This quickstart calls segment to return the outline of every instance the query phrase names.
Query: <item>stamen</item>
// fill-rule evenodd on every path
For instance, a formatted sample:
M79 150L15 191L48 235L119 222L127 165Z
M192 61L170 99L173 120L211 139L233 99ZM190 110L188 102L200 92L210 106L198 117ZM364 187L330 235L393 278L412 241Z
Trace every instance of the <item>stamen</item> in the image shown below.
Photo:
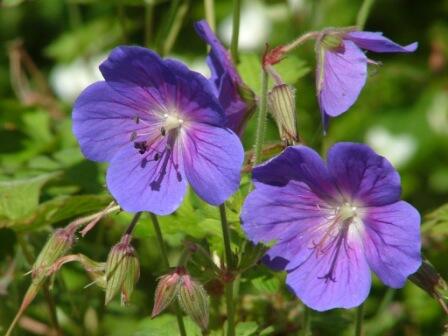
M137 123L135 124L139 124L140 120L140 119L137 115L134 119L134 121Z
M163 127L161 127L160 132L161 130L161 135L164 136L166 135L166 129Z
M133 141L137 138L137 134L135 131L131 133L130 141L132 142Z
M154 157L154 161L158 161L160 157L159 153L155 153Z

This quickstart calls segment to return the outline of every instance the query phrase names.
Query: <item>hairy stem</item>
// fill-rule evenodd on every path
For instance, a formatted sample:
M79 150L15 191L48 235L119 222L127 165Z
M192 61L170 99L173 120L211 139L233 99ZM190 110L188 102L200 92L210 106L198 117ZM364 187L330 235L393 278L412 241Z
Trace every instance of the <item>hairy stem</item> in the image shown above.
M226 268L228 272L232 272L234 266L233 263L233 258L230 241L230 232L229 225L227 219L226 213L225 204L219 206L221 222L223 237L225 254L225 258ZM235 311L233 289L233 279L225 284L225 295L227 311L227 336L235 336Z
M261 155L265 134L266 127L267 107L267 102L268 80L268 74L264 69L262 72L262 88L260 100L260 107L258 113L256 131L255 145L254 152L254 165L255 165L261 162Z
M311 334L311 309L306 306L304 306L303 317L303 328L300 334L302 336L310 336Z
M363 29L367 20L369 14L374 2L374 0L364 0L360 9L357 15L356 24L357 27L361 30Z
M156 215L150 212L150 217L155 231L160 251L161 251L162 259L164 266L164 268L168 270L170 267L169 261L163 237L158 219ZM183 336L187 336L184 323L183 321L182 314L177 304L175 304L175 312L180 335Z
M132 234L133 231L140 218L142 214L142 212L137 212L132 219L124 234L124 235L128 235Z
M232 36L230 48L232 58L236 65L237 62L238 64L238 42L239 38L240 20L241 1L239 0L234 0L233 3L233 21Z
M363 331L362 332L363 318L363 314L364 314L363 310L364 304L362 304L357 308L356 315L355 334L355 336L361 336Z
M206 20L213 31L215 31L216 25L215 21L214 6L214 0L204 0L204 4L205 16Z

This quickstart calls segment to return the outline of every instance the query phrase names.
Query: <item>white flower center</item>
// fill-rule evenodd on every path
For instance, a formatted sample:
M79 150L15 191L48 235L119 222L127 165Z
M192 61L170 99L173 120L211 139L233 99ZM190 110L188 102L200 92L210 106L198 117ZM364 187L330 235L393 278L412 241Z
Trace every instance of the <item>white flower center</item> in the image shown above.
M184 122L185 121L177 116L178 115L172 114L164 114L164 119L163 123L162 132L168 132L171 130L178 128L182 126Z

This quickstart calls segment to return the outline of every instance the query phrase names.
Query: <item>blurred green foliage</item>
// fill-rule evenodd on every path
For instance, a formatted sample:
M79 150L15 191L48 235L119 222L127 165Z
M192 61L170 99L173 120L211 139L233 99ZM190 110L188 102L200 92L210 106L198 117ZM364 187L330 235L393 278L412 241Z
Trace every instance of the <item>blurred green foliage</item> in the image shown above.
M0 5L0 333L4 332L16 313L30 280L23 275L31 268L23 249L25 243L33 258L40 251L53 227L59 227L78 217L99 211L112 201L104 185L105 165L85 161L72 134L70 117L72 100L86 85L98 79L95 73L98 62L116 45L127 43L165 50L173 43L169 56L181 59L197 70L204 70L206 47L194 33L193 23L205 16L202 1L130 0L43 0L37 1L3 0ZM368 54L370 58L383 62L381 66L372 66L367 84L356 104L345 115L331 121L328 135L323 138L315 95L314 72L316 62L312 43L307 43L276 67L287 83L295 86L299 134L306 144L323 151L336 141L365 141L397 165L402 177L404 198L414 204L423 215L424 253L443 276L448 274L446 259L448 251L448 17L448 1L378 0L374 4L367 20L366 30L383 31L385 35L402 44L419 41L418 52L408 55L390 55ZM51 292L56 304L57 315L65 335L177 335L174 312L150 319L156 280L162 273L159 250L149 218L145 214L135 230L135 241L143 272L130 306L122 308L117 300L104 308L104 293L91 283L84 270L76 264L64 266L52 281ZM238 68L243 78L256 93L260 90L260 58L266 41L271 47L286 43L307 31L332 26L354 25L361 2L353 0L248 0L243 2L240 45L241 58ZM285 288L283 273L274 273L261 265L245 272L238 282L237 335L294 335L302 328L303 305ZM436 301L411 283L396 291L387 289L375 279L371 294L366 304L365 335L442 335L446 317ZM172 264L176 263L186 240L199 243L217 259L222 258L223 250L218 209L204 204L190 191L183 204L173 216L160 218L161 226L169 247L169 257ZM82 253L96 260L105 261L109 250L119 239L131 216L125 212L104 218L86 237L78 240L72 253ZM252 265L247 255L257 256L252 247L247 248L239 222L239 210L249 187L249 176L244 175L241 189L227 204L233 246L241 264ZM204 270L203 261L192 259L192 274L205 283L211 297L211 335L220 335L225 315L221 285L214 280L214 273ZM354 311L336 310L312 316L313 335L353 335ZM46 334L51 323L44 297L40 294L28 310L16 335ZM215 0L215 12L219 35L226 36L233 1ZM253 145L255 121L253 117L245 134L244 143L248 151ZM279 143L275 124L269 119L267 144ZM197 326L186 317L187 335L202 335ZM187 14L181 17L175 15L179 5L187 6ZM172 39L173 20L179 20L180 30Z

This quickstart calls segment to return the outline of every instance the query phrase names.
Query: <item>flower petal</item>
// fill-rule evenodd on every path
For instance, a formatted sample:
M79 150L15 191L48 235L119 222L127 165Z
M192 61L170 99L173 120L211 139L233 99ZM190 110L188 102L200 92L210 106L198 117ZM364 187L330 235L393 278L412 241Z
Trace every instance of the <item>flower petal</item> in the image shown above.
M137 132L145 129L145 125L136 123L136 118L149 120L150 116L146 113L144 105L150 105L150 102L140 102L130 98L125 97L116 92L105 82L96 82L84 90L75 102L72 116L73 120L73 131L79 143L83 153L87 158L97 161L110 161L115 154L119 151L121 147L131 142L131 136L133 132Z
M335 189L330 175L322 159L315 151L308 147L299 145L300 146L287 147L282 153L263 164L254 168L253 173L253 178L256 186L262 183L277 186L285 186L289 181L294 180L303 182L309 186L314 193L324 200L329 200L338 194Z
M401 191L400 177L391 164L383 157L375 153L369 146L363 144L347 143L335 144L328 152L328 168L342 193L344 195L356 201L360 201L364 206L377 206L389 204L399 200Z
M279 244L284 243L292 237L299 237L313 230L326 221L326 216L328 216L328 205L314 193L305 183L297 181L290 181L287 185L281 187L262 184L257 184L256 189L249 194L245 201L241 215L243 229L250 240L256 243L261 242L269 242L273 240L279 240ZM289 259L296 254L297 250L289 255L289 250L285 248L283 258ZM295 244L296 247L300 247L300 244Z
M227 119L226 127L230 128L233 131L237 134L240 135L244 129L246 122L251 116L255 109L248 108L248 106L241 98L238 92L238 90L235 84L231 79L229 74L225 73L222 77L220 82L219 91L219 101L225 112Z
M322 113L334 117L343 113L351 107L359 96L361 90L365 84L367 76L367 59L363 52L351 41L344 41L343 45L335 51L320 51L320 55L319 65L317 69L317 81L318 100Z
M209 66L212 72L212 76L211 80L215 85L218 89L220 85L220 80L225 73L227 72L230 76L233 82L240 83L241 79L237 72L235 67L232 61L229 53L224 47L210 28L206 20L202 20L195 23L195 29L198 34L202 40L211 46L211 50L209 54L208 61Z
M203 124L188 125L188 129L183 131L182 138L182 148L185 166L186 177L194 190L200 197L210 204L217 205L221 204L238 189L240 181L240 172L244 157L244 153L242 145L239 139L233 132L228 129L215 127Z
M196 72L190 70L183 64L175 60L168 59L163 62L176 77L176 93L172 100L180 114L184 116L184 118L220 127L224 127L226 121L226 117L222 108L216 96L213 88L210 82L202 75Z
M134 46L121 46L113 49L109 56L100 66L100 70L104 78L112 88L127 97L131 95L145 101L150 97L157 101L161 110L170 102L166 98L175 96L176 90L176 78L158 55L148 49ZM154 92L159 93L158 96L154 97Z
M131 145L122 148L112 160L108 169L106 179L108 188L121 207L126 211L132 212L145 211L149 211L159 215L166 215L175 211L181 203L186 190L186 181L183 170L183 165L181 156L177 147L175 147L170 155L166 148L167 142L172 143L169 136L163 138L152 146L153 151L142 155ZM157 161L154 157L155 153L160 153Z
M404 46L399 45L387 38L383 36L381 32L368 32L359 31L347 33L343 38L353 41L358 47L375 52L400 52L407 53L414 52L418 46L417 42Z
M324 252L316 252L316 249L310 249L307 258L296 268L289 271L287 276L286 283L301 300L308 306L317 311L323 311L335 308L352 308L361 304L367 297L370 290L371 282L371 276L369 268L363 252L361 243L347 238L340 242L335 241L336 247L332 245L332 249Z
M386 206L367 208L367 214L363 221L365 226L364 237L364 247L367 259L370 267L386 285L395 288L399 288L403 286L408 276L417 271L421 264L420 216L417 210L405 201L400 201Z

